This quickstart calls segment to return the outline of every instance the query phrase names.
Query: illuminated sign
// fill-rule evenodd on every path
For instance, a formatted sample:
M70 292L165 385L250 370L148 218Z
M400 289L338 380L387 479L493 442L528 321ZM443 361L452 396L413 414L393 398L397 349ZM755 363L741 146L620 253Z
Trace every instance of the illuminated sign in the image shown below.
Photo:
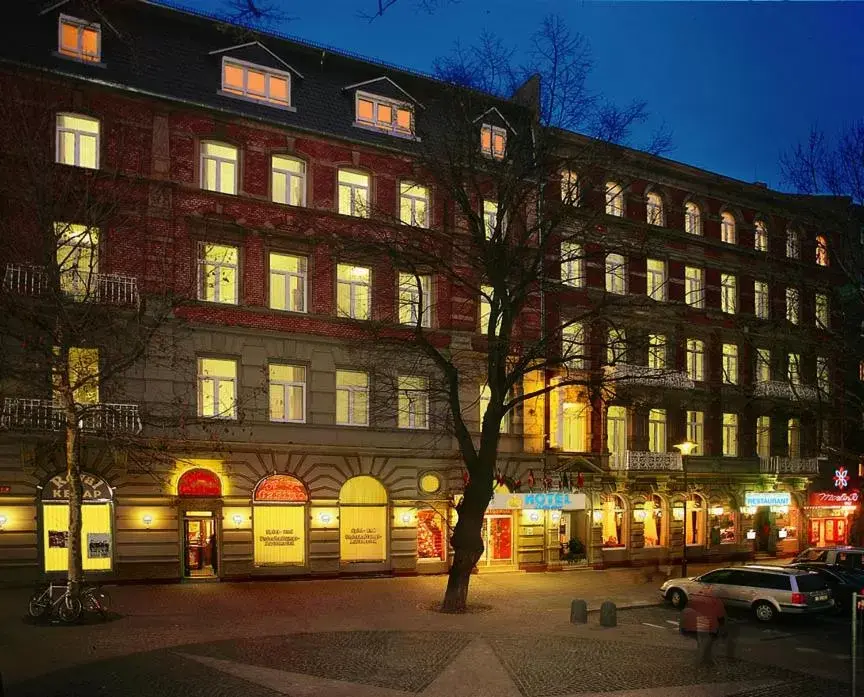
M186 471L182 474L178 482L178 496L201 497L217 497L221 496L221 482L217 474L210 470L197 468Z
M850 506L857 506L860 501L860 494L856 489L848 492L831 492L827 491L813 492L809 493L809 505L812 507L827 507Z
M501 510L503 509L518 510L526 509L531 510L584 510L586 505L585 494L576 494L551 492L549 493L519 493L515 494L497 493L491 498L489 508Z
M106 501L112 499L112 492L110 487L103 479L91 474L82 472L80 477L82 485L82 499L86 502ZM70 494L67 475L63 473L52 478L42 490L42 501L68 501Z
M303 503L309 499L305 488L301 482L293 476L285 475L271 475L261 480L257 486L253 497L255 501L291 502Z
M791 492L745 492L745 506L750 507L758 507L762 506L779 507L791 505Z

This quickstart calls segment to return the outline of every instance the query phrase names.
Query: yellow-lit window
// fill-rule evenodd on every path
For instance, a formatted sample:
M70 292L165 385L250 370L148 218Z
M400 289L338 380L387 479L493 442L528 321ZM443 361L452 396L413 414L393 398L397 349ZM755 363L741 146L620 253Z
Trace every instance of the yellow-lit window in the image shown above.
M738 385L738 346L734 344L724 344L722 346L722 364L723 382L726 384Z
M302 366L270 363L269 370L270 421L303 423L306 419L305 403L306 399L306 368Z
M770 304L769 287L767 282L756 280L754 283L754 312L757 318L764 319L768 319L770 314Z
M367 372L344 370L336 370L336 423L340 425L369 426L369 378Z
M206 190L235 195L237 191L238 151L236 147L220 143L206 141L201 143L201 187Z
M605 286L607 292L617 294L626 294L627 290L627 263L625 257L619 254L607 254L606 259Z
M786 256L791 259L800 259L801 247L801 235L799 230L795 228L790 228L787 230L786 251Z
M85 571L111 571L113 559L113 539L111 503L103 503L85 503L81 510L81 538L82 566ZM69 523L69 506L65 504L45 503L42 509L44 563L46 572L66 571L68 567Z
M648 297L660 301L666 301L667 295L666 261L655 259L647 259L646 266L646 289Z
M624 195L621 185L613 181L607 181L605 185L605 210L606 214L618 217L624 217Z
M93 169L99 169L99 151L100 123L97 119L77 114L62 113L57 115L56 130L56 159L58 163Z
M736 222L734 217L730 212L726 211L721 214L721 239L724 243L731 244L735 244L737 241L737 237Z
M704 500L697 495L693 495L687 505L687 517L685 521L685 534L686 544L690 546L700 546L705 544L706 527L707 517L707 507Z
M584 325L578 322L574 322L565 325L562 330L562 358L565 362L567 368L573 370L581 370L585 369L587 362Z
M489 124L483 124L481 128L481 152L490 157L501 160L504 156L506 147L506 131L502 128L497 127Z
M647 195L646 202L646 219L649 224L659 226L665 225L665 215L662 196L655 192L651 192Z
M818 235L816 238L816 263L821 266L829 266L829 259L827 245L827 238L823 235Z
M355 124L369 126L389 132L393 135L410 136L413 132L413 107L407 103L395 101L367 93L357 92L356 97L356 111Z
M569 170L565 170L561 172L561 199L564 204L574 206L579 205L581 195L578 176L576 172Z
M655 369L665 369L667 365L667 340L665 335L657 334L649 334L648 341L648 367Z
M610 495L602 502L602 544L604 548L621 548L626 547L626 518L623 500L618 495Z
M830 322L829 299L827 295L822 293L815 293L815 319L817 328L829 330Z
M561 243L561 279L564 284L573 287L584 287L585 283L585 257L583 245L575 242L566 241Z
M306 312L307 292L307 257L277 253L270 253L269 257L270 301L270 308L298 312Z
M429 226L429 192L427 187L408 181L401 181L400 186L400 221L404 224L425 228Z
M705 381L705 346L703 341L696 339L687 339L686 344L686 362L688 377L694 381Z
M99 62L101 57L101 29L99 23L91 23L66 15L61 14L59 20L59 33L58 52L62 55L86 62Z
M306 163L298 158L282 155L273 155L271 161L271 194L274 202L297 206L305 206L306 200Z
M410 273L399 273L398 301L399 319L400 324L416 326L419 320L420 326L427 327L431 326L431 313L429 309L431 302L431 276L423 274L417 275Z
M232 359L198 358L198 415L204 417L233 420L237 418L237 362Z
M405 429L429 429L429 401L428 382L426 378L414 376L399 376L398 381L398 427Z
M626 333L623 328L609 328L607 338L607 364L612 365L626 362L627 358L627 346Z
M685 266L685 302L692 307L699 308L704 308L705 304L705 293L704 272L701 268Z
M484 199L483 204L483 219L486 239L492 239L495 234L498 223L498 205L495 201ZM504 225L502 223L502 235Z
M199 270L199 300L229 304L238 304L238 251L237 247L226 245L203 243L199 245L199 256L198 260Z
M685 204L684 218L685 232L695 235L702 235L702 226L701 209L695 202L689 201Z
M556 420L552 425L553 435L553 441L563 450L569 452L585 452L590 450L588 443L590 412L590 404L586 401L571 387L558 387L552 391L550 397Z
M790 288L792 287L786 289L786 317L787 321L793 324L799 324L800 320L800 291L796 288Z
M67 376L75 403L81 405L94 405L100 402L100 383L99 350L95 348L70 347L68 354ZM54 395L54 401L59 403L60 399L58 392L63 382L63 377L58 371L62 371L63 367L55 364L55 371L53 375ZM55 348L55 354L59 351Z
M366 267L354 266L346 264L337 264L337 317L347 317L360 320L368 320L371 316L370 309L371 287L371 270Z
M738 455L738 415L734 413L723 413L722 418L722 456L735 457Z
M768 252L768 236L767 227L764 221L761 220L757 220L754 227L754 249L757 251L764 252Z
M358 217L369 217L370 211L370 176L365 173L340 168L338 172L338 210L340 214Z
M98 297L99 292L98 273L98 246L99 232L98 228L91 228L83 225L57 222L54 227L57 244L57 268L61 291L77 300Z
M765 383L771 381L771 353L769 349L764 349L758 348L756 351L756 363L755 378L756 382Z
M479 426L482 431L482 425L491 400L491 390L488 385L483 385L480 389L478 404L479 406ZM507 433L509 429L510 414L509 410L503 417L499 426L499 433Z
M700 411L694 411L688 410L686 414L686 428L687 440L696 444L695 451L699 453L704 453L704 412Z
M224 57L222 67L222 90L228 94L284 107L290 106L290 73L276 70Z
M615 454L624 453L627 449L627 411L626 407L620 406L609 406L607 412L607 417L606 421L607 431L607 446L610 453Z
M343 485L339 495L340 557L341 562L379 562L387 559L387 543L389 535L387 493L383 486L375 478L363 475L351 478Z
M492 300L494 296L494 288L484 284L481 288L481 293L479 301L479 329L481 333L488 334L490 321L492 314ZM495 323L493 328L494 336L500 335L503 317L499 306L496 311Z
M648 424L649 428L649 452L666 452L667 444L667 427L666 410L662 409L651 409L649 412L649 420Z
M302 504L256 504L253 509L254 562L256 566L302 566L305 562L306 540L306 520L308 515L306 506Z
M789 418L787 425L787 449L789 457L797 458L801 458L801 426L800 419L796 418Z
M756 433L757 447L757 455L762 458L768 458L771 454L771 421L770 416L763 415L757 417Z
M735 314L737 311L737 277L731 274L721 274L721 309L724 313Z
M801 375L800 354L796 353L791 353L788 355L787 370L787 378L792 385L801 385Z

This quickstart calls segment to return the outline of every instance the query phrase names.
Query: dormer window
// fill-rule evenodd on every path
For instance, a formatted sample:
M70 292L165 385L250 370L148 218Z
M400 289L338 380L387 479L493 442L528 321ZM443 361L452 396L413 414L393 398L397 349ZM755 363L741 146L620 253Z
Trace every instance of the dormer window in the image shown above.
M92 23L66 15L61 15L59 21L59 31L58 52L64 56L87 62L99 62L101 58L101 30L99 24Z
M222 92L230 95L283 107L290 107L290 74L288 73L227 57L223 58L222 71Z
M356 108L355 125L373 128L388 132L394 135L409 136L413 135L413 109L412 105L357 91L356 96Z
M506 130L489 124L483 124L481 128L481 152L486 155L500 160L504 157L506 145Z

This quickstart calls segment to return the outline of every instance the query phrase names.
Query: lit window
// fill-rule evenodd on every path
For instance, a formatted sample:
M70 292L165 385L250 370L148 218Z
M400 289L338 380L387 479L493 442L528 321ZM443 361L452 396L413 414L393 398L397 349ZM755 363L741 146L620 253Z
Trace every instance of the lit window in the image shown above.
M368 174L344 169L339 169L338 174L338 210L340 214L358 217L369 217L370 195L370 178Z
M429 429L429 403L428 382L426 378L413 376L399 376L398 381L398 427L406 429Z
M735 314L737 310L737 280L735 276L730 274L721 274L721 309L724 313Z
M627 358L627 346L626 333L624 329L616 328L609 328L607 338L607 364L612 365L626 362Z
M506 131L502 128L497 127L487 124L483 124L481 128L481 152L488 156L496 159L500 159L504 157L506 146Z
M572 242L562 242L561 247L561 279L564 284L573 287L583 287L585 284L585 260L584 249L581 244Z
M793 259L800 259L800 245L801 247L800 233L797 229L791 228L787 230L786 257Z
M657 453L666 452L667 447L666 422L666 411L663 409L651 409L649 412L649 419L648 423L649 429L649 451Z
M274 202L296 206L306 206L306 163L298 158L282 155L273 155L271 161L271 182L272 198Z
M798 458L801 456L801 428L800 419L796 418L789 418L787 425L787 451L789 457Z
M646 290L648 297L658 301L665 301L667 297L666 266L666 262L662 260L652 259L647 259L646 268Z
M565 362L567 368L571 370L583 370L586 366L585 330L583 324L574 322L570 324L565 325L562 331L562 358Z
M758 417L756 427L757 455L762 458L769 458L771 453L771 421L770 416L763 415Z
M760 348L756 350L755 381L758 383L766 383L771 381L771 353L769 349L762 349Z
M584 452L589 449L588 443L590 405L573 392L572 388L563 387L553 390L550 397L555 418L551 424L552 430L550 443L568 452Z
M91 23L65 15L61 14L59 20L59 32L58 51L61 55L88 62L99 62L101 58L101 29L99 23Z
M648 224L659 226L665 225L665 215L662 196L654 192L647 194L646 207L646 217Z
M821 356L817 356L816 362L817 378L817 386L821 395L826 396L830 395L831 389L830 371L827 357Z
M608 254L606 258L606 262L605 283L607 292L618 294L626 294L627 290L627 263L625 257L619 254Z
M399 274L398 300L399 316L399 322L402 324L427 327L431 327L431 311L429 310L431 298L431 277L427 275L418 275L403 272Z
M736 222L734 217L729 211L721 213L721 239L724 243L731 244L735 244L737 240Z
M91 169L99 169L99 150L100 124L99 120L81 115L64 113L57 114L56 129L56 162Z
M400 186L400 221L404 224L425 228L429 228L429 192L427 187L408 181L401 181Z
M290 107L290 90L291 78L289 73L267 68L253 64L223 57L222 76L222 91L228 94L283 107Z
M605 185L605 210L606 214L618 217L624 217L624 200L623 189L618 183L611 181L607 181Z
M492 313L492 299L494 294L494 290L492 286L484 285L481 288L481 292L479 304L479 329L482 334L487 334L489 331L489 325ZM493 330L496 337L500 334L503 318L501 313L501 309L499 306L497 313L495 325Z
M277 422L290 422L303 423L306 419L305 405L306 395L306 368L302 366L270 363L269 368L269 384L270 420Z
M480 429L482 430L483 421L491 399L491 390L488 385L483 385L481 388L478 402L479 406L479 419ZM502 419L499 428L499 433L507 433L509 430L509 420L510 412L507 412Z
M700 268L687 266L685 269L685 302L692 307L699 308L704 308L705 304L705 295L704 270Z
M336 423L340 425L369 426L369 378L367 373L359 371L336 370Z
M494 201L483 199L483 218L486 240L492 239L495 234L498 223L498 204Z
M689 201L685 205L685 213L684 217L685 231L689 234L698 235L702 235L702 226L701 211L698 205L695 202Z
M203 243L199 245L199 288L198 299L211 302L230 304L238 304L238 251L237 247L226 245Z
M830 320L829 299L826 294L816 293L815 296L815 319L817 328L827 330L830 326Z
M581 196L578 174L570 170L564 170L561 174L561 199L564 204L574 206L578 206L580 202Z
M272 309L300 312L306 312L307 294L308 262L306 257L277 253L269 253L270 305Z
M754 312L757 318L764 319L768 319L770 315L770 303L769 288L767 282L761 281L754 281Z
M695 451L702 453L704 450L704 412L700 411L694 411L688 410L686 414L686 432L688 441L696 444Z
M235 360L230 359L198 358L198 415L203 417L233 420L237 418L237 365Z
M89 297L98 297L99 289L98 279L99 239L99 230L82 225L58 222L54 224L55 237L57 245L57 269L61 291L78 300L83 300Z
M100 371L99 350L95 348L70 347L68 351L68 357L66 377L69 382L74 402L79 405L94 405L100 402ZM53 400L61 404L60 389L63 384L62 367L55 364L55 371L52 375L53 385ZM60 350L55 348L55 355Z
M665 369L667 366L667 341L665 335L655 334L649 334L648 341L648 367L656 369Z
M371 270L366 267L362 267L345 264L337 264L337 316L361 320L370 320L371 278Z
M794 288L786 288L786 317L787 321L793 324L799 324L800 320L800 293L798 289Z
M767 227L764 221L757 220L754 227L754 249L757 251L764 252L768 252L768 238Z
M738 385L738 346L734 344L722 344L722 364L723 382L726 384Z
M686 359L687 373L689 378L694 381L705 381L705 347L703 341L696 339L687 339L686 344Z
M736 457L738 454L738 415L734 413L723 413L722 420L722 455L728 457Z
M610 495L603 500L602 507L602 519L601 526L602 544L604 548L626 548L625 515L625 510L623 501L620 496Z
M607 412L607 446L610 453L614 454L627 452L627 411L626 407L620 406L609 406Z
M816 263L821 266L828 266L829 262L827 245L827 241L824 235L818 235L816 238Z
M400 136L411 136L413 132L413 107L407 103L395 101L358 91L356 95L356 115L355 124L378 129Z
M790 384L795 385L801 385L801 375L800 354L794 353L790 353L788 356L787 369L787 378Z
M232 195L237 193L237 173L238 151L236 147L220 143L210 142L201 142L201 187L206 190Z

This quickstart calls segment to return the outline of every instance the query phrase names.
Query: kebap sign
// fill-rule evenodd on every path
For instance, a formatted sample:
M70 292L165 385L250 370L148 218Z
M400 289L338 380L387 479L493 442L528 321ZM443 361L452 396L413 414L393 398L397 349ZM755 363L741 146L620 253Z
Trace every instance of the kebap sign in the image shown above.
M745 506L750 507L756 507L765 506L776 507L791 506L791 492L745 492Z

